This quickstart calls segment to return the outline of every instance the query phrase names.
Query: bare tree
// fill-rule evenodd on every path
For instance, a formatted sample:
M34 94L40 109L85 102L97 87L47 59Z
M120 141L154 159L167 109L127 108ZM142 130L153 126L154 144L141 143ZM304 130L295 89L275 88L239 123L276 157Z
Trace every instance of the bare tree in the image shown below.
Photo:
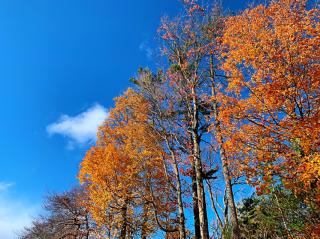
M45 201L44 208L47 211L46 216L41 216L33 221L31 226L27 228L20 234L19 238L24 239L80 239L99 238L99 234L101 233L91 219L90 215L84 206L85 200L85 193L83 188L75 188L71 190L58 195L54 193L48 196Z

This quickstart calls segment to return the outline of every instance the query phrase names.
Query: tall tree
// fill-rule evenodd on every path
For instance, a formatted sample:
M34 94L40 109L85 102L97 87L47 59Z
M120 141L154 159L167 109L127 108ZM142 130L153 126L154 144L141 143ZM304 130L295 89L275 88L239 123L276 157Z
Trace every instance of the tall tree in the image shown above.
M222 114L230 134L230 139L229 143L234 152L243 160L243 166L251 183L258 186L259 193L266 193L270 191L270 187L280 179L285 186L304 198L313 208L319 208L320 189L319 166L320 126L319 122L320 88L320 67L319 8L307 8L307 0L272 0L268 6L260 5L252 9L245 10L242 14L229 18L226 24L223 39L225 50L224 70L228 72L229 80L228 88L225 94L225 100Z
M220 124L217 93L221 90L217 84L226 79L219 74L219 48L223 25L222 15L218 5L208 12L194 1L185 1L186 13L180 17L172 21L164 18L159 31L164 43L162 50L168 61L168 68L163 75L161 84L164 97L160 99L165 101L168 106L167 111L172 112L171 115L175 115L174 133L179 148L186 149L182 152L187 154L186 160L189 165L188 171L191 176L194 202L194 210L195 232L197 238L209 238L205 191L203 181L210 178L217 171L215 167L211 168L206 160L204 160L204 155L208 154L208 146L218 145L219 157L221 159L226 188L227 201L230 206L230 215L234 230L234 238L239 234L236 211L231 181L230 167L223 146L224 141ZM158 101L156 100L158 106L163 104ZM211 132L207 133L210 128Z
M88 188L91 204L89 207L95 219L102 224L108 223L111 237L127 238L127 237L139 234L144 238L154 232L158 227L169 232L176 231L176 226L171 224L167 229L164 223L164 218L170 218L170 214L175 211L175 204L176 198L172 196L172 189L168 186L165 173L162 162L162 158L166 157L160 145L157 137L153 132L152 128L146 123L147 120L148 104L142 96L129 89L123 96L116 98L116 106L111 110L108 118L99 130L97 143L88 152L81 165L80 175L80 179Z
M208 126L205 118L207 107L202 97L206 83L206 79L202 74L202 62L207 51L202 32L203 9L197 4L193 2L186 2L187 11L185 15L173 21L164 19L160 29L160 33L164 42L163 52L167 57L170 66L166 73L166 78L168 82L168 87L167 91L171 92L176 97L171 97L176 101L171 103L180 114L180 126L187 135L191 167L192 177L195 191L194 194L197 206L194 212L198 214L200 234L195 236L205 238L209 238L205 192L203 183L205 172L203 168L202 149L201 143Z
M138 87L139 92L143 95L148 102L150 107L150 110L148 115L149 119L148 125L149 124L162 142L162 147L168 157L163 157L163 164L168 182L176 193L179 215L179 239L186 239L185 216L183 198L183 187L184 181L182 177L181 170L183 170L183 164L182 160L183 158L185 145L182 145L184 141L184 135L181 134L181 130L176 126L179 121L179 115L170 107L170 94L166 91L165 84L162 72L159 71L157 74L153 74L149 69L139 69L137 77L132 79L132 80ZM171 173L174 178L170 177Z

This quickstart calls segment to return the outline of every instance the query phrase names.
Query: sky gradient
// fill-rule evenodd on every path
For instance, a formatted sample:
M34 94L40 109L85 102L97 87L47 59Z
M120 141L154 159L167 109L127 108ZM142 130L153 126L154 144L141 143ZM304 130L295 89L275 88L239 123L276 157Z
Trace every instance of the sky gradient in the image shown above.
M137 1L93 0L2 0L0 4L0 105L1 112L0 123L0 239L14 239L16 233L41 211L42 197L49 192L58 192L69 189L78 183L76 178L80 162L87 148L94 140L96 127L107 116L108 108L112 107L112 99L120 94L130 85L129 80L140 66L154 67L156 32L162 15L173 16L178 13L180 5L178 0L141 0ZM223 3L230 9L237 10L245 5L237 5L230 0Z

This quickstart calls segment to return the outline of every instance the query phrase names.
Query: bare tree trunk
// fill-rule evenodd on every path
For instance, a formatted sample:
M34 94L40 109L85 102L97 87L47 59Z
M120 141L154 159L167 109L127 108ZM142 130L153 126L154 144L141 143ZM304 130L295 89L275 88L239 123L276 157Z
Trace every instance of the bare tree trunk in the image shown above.
M194 153L196 158L195 162L196 174L196 179L197 191L198 201L199 215L200 227L201 239L209 239L208 228L207 216L206 209L206 205L204 192L204 188L202 174L202 169L201 162L200 158L198 158L200 154L199 151L199 147L198 143L195 144ZM193 140L196 141L198 140Z
M230 174L228 161L223 147L223 140L220 120L219 119L219 114L217 101L216 96L216 88L214 80L215 76L213 66L213 59L211 56L210 67L210 74L212 81L212 96L214 97L213 104L213 111L215 119L215 128L216 132L215 133L217 138L219 150L220 158L222 163L223 171L223 176L225 181L226 187L226 195L228 204L230 208L230 219L232 226L233 234L233 238L235 239L239 239L240 237L240 233L236 209L233 192Z
M195 166L196 181L197 189L198 203L199 211L200 227L201 239L209 239L208 223L207 216L206 207L205 196L202 173L202 168L200 148L200 139L198 133L199 123L198 121L199 115L197 103L196 94L194 87L193 86L191 90L192 98L192 108L193 112L192 119L192 129L193 151L193 155Z
M85 220L86 224L85 223L86 227L86 239L89 239L90 234L90 230L89 221L88 213L86 212Z
M147 237L147 230L146 232L147 224L146 226L148 219L147 217L148 213L148 207L147 203L144 203L143 208L143 220L141 228L141 239L146 239Z
M176 175L177 185L177 197L178 201L179 219L179 237L180 239L184 239L186 238L185 223L185 218L183 205L181 187L181 181L179 172L176 160L175 158L174 169Z
M176 178L176 187L175 189L177 193L178 208L179 218L179 238L182 239L186 239L185 221L184 206L183 208L182 191L181 180L180 176L178 163L174 152L171 147L169 143L167 137L166 139L166 143L171 155L172 160L173 164L174 173Z
M235 239L239 239L240 237L240 232L238 222L237 214L236 209L233 192L232 187L229 170L227 161L224 156L224 153L220 153L220 155L223 167L223 173L226 186L226 193L228 204L229 206L230 204L230 219L232 226L233 234L233 238ZM221 148L220 151L223 150L221 146L218 147Z
M220 230L223 231L223 224L218 212L217 208L215 204L214 196L212 190L212 188L209 181L207 181L207 183L209 190L210 198L211 202L211 206L216 216Z
M121 214L123 222L121 228L120 232L120 236L119 239L125 239L126 237L127 221L127 203L125 200L125 204L121 209Z
M192 192L193 204L194 222L195 234L195 238L197 239L201 238L200 227L199 211L198 204L197 186L196 183L195 169L194 165L192 165L193 169L192 176Z

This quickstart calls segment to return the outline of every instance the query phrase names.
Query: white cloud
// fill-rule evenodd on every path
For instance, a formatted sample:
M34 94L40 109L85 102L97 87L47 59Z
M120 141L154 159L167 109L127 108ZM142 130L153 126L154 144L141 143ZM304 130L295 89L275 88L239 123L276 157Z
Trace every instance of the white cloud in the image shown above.
M140 51L144 52L147 58L150 59L151 59L153 55L153 51L151 47L149 45L148 41L147 40L143 41L141 44L140 42L139 49Z
M47 126L47 131L50 135L59 134L69 138L69 147L71 147L76 143L81 145L92 142L96 139L97 128L101 125L108 116L107 110L102 106L96 103L95 105L83 112L75 116L62 115L56 122L51 124Z
M1 239L16 239L18 234L18 233L22 231L24 227L30 226L32 220L39 212L41 207L36 205L32 205L16 198L12 196L9 189L14 184L10 183L0 182L0 185L4 186L0 189L0 231Z

